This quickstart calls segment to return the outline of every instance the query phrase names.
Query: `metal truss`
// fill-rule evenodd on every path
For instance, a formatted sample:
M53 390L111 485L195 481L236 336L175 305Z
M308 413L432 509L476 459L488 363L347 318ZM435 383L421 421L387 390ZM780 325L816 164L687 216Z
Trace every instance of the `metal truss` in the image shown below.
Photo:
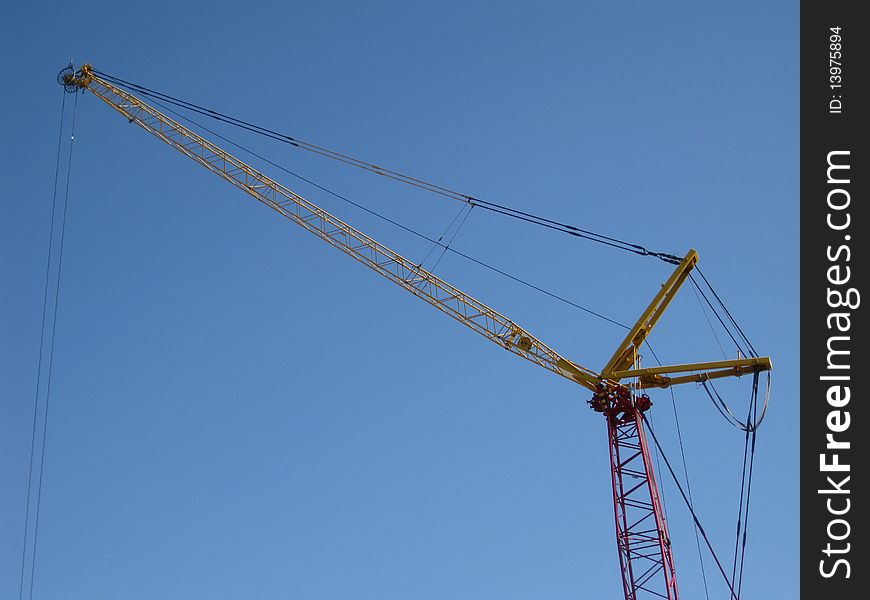
M617 545L626 600L640 600L646 598L678 599L678 594L672 548L642 420L641 410L634 405L623 412L606 411L611 462Z

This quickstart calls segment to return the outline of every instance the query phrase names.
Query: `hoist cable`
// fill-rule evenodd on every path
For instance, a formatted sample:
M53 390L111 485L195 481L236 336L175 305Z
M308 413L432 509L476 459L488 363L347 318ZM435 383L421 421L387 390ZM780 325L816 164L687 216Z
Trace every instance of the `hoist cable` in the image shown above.
M694 502L691 488L683 439L678 414L673 386L668 387L671 398L676 430L678 439L682 463L686 484L688 499L691 511L694 509ZM694 534L706 599L709 600L709 594L708 585L699 536L697 528L693 528ZM649 349L654 359L659 366L663 366L662 362L659 358L649 341L645 339L644 343Z
M752 479L757 429L753 429L747 432L747 438L744 445L750 445L749 458L748 472L743 475L746 483L745 508L743 512L743 533L742 544L739 535L740 531L738 525L738 533L735 545L740 543L740 563L737 584L739 594L741 589L744 569L746 547L746 543L748 534L748 527ZM756 373L753 379L753 384L752 401L750 405L747 417L747 421L753 421L757 420L757 410L758 374Z
M681 258L673 254L649 250L643 246L606 235L600 234L565 223L458 192L442 186L424 181L299 139L294 137L202 106L110 75L94 69L95 73L116 85L131 88L144 95L159 99L179 107L317 154L446 197L481 207L487 210L573 236L582 238L643 256L651 256L672 264L680 264Z
M699 286L692 273L689 273L689 278L692 283L700 294L724 329L731 339L738 351L745 356L749 355L743 348L725 323L718 311L715 308L703 289Z
M758 428L764 419L769 401L771 386L771 380L769 371L762 413L758 413L758 398L760 373L756 371L753 375L752 389L745 424L737 418L715 389L711 381L702 381L703 386L719 411L739 428L745 432L744 445L733 563L730 582L732 591L739 598L742 588L750 511L751 489L754 466L754 459ZM697 520L694 510L680 425L672 388L672 401L686 480L688 495L681 493L693 517ZM675 474L655 437L650 419L649 424L654 441L679 489L680 487ZM657 363L661 366L661 361L648 341L646 344ZM702 559L701 565L706 591L706 579ZM701 534L710 546L702 529ZM721 572L722 567L716 559Z
M55 284L54 309L50 331L48 355L47 383L41 441L40 462L38 469L39 475L37 485L36 504L34 516L34 528L31 558L31 569L29 598L32 600L34 590L41 502L41 496L43 483L47 434L47 428L49 416L56 328L59 305L63 254L70 184L78 100L78 94L75 96L69 146L64 198L62 209L60 235L58 247L58 264Z
M358 208L413 235L429 242L480 266L559 301L626 330L631 330L629 326L536 285L453 248L441 243L434 239L407 226L325 187L259 154L194 121L163 105L159 102L155 102L156 105L242 151L261 160L282 171L318 189Z
M771 376L770 371L766 371L767 381L765 395L761 415L756 417L752 423L745 423L739 420L715 388L711 379L702 381L701 384L714 404L722 415L737 428L742 431L751 430L755 430L760 426L764 419L768 408L771 391Z
M745 432L736 530L732 572L732 581L737 581L737 593L740 594L744 570L751 494L751 488L757 431L766 414L771 390L771 380L769 371L764 402L761 415L758 414L758 393L760 373L754 372L752 389L745 423L741 422L734 414L715 389L711 381L702 381L702 385L721 414L739 429Z
M738 595L742 589L742 583L743 579L746 545L748 534L749 510L751 495L751 489L756 439L756 431L752 431L751 435L752 437L750 455L750 462L747 487L746 506L744 520L744 526L738 583Z
M697 300L705 319L724 358L727 358L727 354L724 349L717 333L702 302L696 286L692 286L693 293Z
M654 430L645 415L641 412L641 416L646 424L655 444L658 449L675 484L691 514L697 529L701 534L723 578L731 593L731 597L735 600L739 600L738 596L710 542L705 530L701 524L699 519L693 508L676 475L661 447L655 434Z
M742 527L746 480L747 478L747 472L749 445L749 440L751 432L748 428L745 432L743 458L741 474L741 483L739 495L738 514L734 549L732 573L732 581L737 581L737 576L738 560L740 536ZM747 422L749 422L751 415L751 405L750 410L747 416Z
M715 389L708 389L706 381L702 381L701 384L714 406L724 419L737 429L741 431L746 431L747 425L739 420L733 413Z
M739 334L749 348L753 357L757 357L758 355L751 343L718 294L704 275L700 268L696 268L696 270L712 293Z
M676 405L675 394L672 385L669 389L675 421L682 463L686 484L688 499L693 510L694 504L687 464L682 433ZM699 559L706 600L709 600L709 595L708 584L701 550L699 537L697 529L694 529L694 533Z
M19 585L19 600L23 599L24 580L31 500L32 480L36 442L37 422L42 371L43 355L45 339L45 328L48 303L49 282L54 236L57 196L63 135L66 93L64 91L62 101L56 160L56 169L53 186L49 235L44 282L44 287L39 349L38 354L34 407L26 497L24 528Z

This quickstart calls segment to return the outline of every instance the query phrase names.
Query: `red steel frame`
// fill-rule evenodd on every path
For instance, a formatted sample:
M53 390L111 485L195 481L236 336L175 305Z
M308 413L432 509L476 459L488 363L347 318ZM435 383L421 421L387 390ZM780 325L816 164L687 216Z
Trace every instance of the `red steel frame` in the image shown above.
M607 422L611 462L617 545L626 600L639 600L643 598L664 598L668 600L679 600L672 549L643 423L642 412L649 406L641 404L639 409L637 399L632 398L630 405L612 406L603 411Z

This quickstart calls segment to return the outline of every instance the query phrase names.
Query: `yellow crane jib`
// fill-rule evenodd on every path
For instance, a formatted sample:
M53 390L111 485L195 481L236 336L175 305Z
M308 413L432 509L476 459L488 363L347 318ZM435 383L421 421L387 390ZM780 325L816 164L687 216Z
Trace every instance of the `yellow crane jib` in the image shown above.
M89 63L76 70L70 66L59 74L58 81L69 91L87 90L126 118L196 162L275 211L476 332L516 355L595 392L604 387L624 386L623 381L636 378L640 387L664 387L680 383L731 376L771 369L769 358L752 358L635 370L639 350L698 260L698 254L691 249L641 316L600 373L566 359L538 338L495 310L317 206L143 101L136 96L106 80ZM688 372L692 374L673 377L669 375Z
M284 217L508 351L592 391L591 408L605 415L609 442L617 545L626 600L634 600L641 589L668 600L679 600L671 543L644 425L644 414L653 404L642 388L661 387L771 370L770 358L757 357L646 368L640 368L640 349L699 260L696 252L690 249L599 373L565 358L515 322L312 203L111 82L87 63L76 71L71 65L57 76L66 91L88 90L127 119Z

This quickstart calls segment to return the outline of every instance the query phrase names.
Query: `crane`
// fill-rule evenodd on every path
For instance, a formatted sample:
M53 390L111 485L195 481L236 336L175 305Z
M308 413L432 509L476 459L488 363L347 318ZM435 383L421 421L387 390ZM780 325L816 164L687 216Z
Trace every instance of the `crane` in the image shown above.
M616 538L622 584L626 600L654 597L677 600L679 596L672 548L644 425L644 413L652 407L651 401L645 390L772 370L770 357L740 357L736 359L640 368L639 351L700 258L695 250L688 251L599 372L569 360L512 320L326 211L154 108L133 94L108 80L89 63L76 70L72 65L59 73L58 80L68 92L89 91L127 119L268 207L504 349L593 392L588 405L604 417L608 433Z

